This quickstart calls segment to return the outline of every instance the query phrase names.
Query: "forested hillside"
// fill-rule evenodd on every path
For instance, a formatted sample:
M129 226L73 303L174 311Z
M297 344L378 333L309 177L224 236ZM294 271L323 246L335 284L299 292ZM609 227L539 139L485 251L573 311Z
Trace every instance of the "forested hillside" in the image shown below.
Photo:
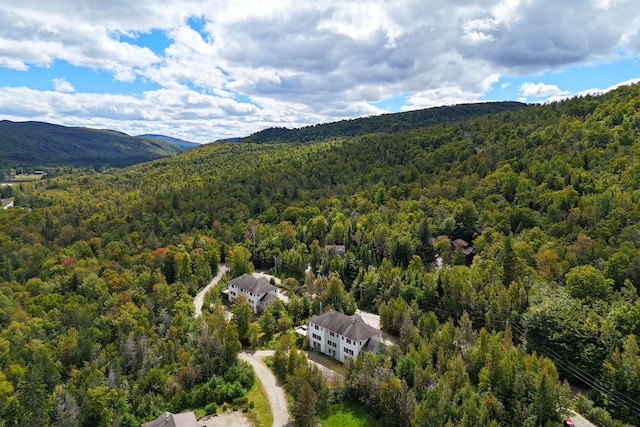
M280 142L303 143L313 141L325 140L331 138L353 137L377 132L394 133L408 131L442 123L450 123L457 120L526 107L526 104L514 102L488 102L485 103L464 104L409 111L401 113L386 114L303 127L298 129L278 128L270 128L263 130L244 138L245 142L267 143L272 142Z
M370 356L346 365L346 383L334 389L312 379L287 384L287 388L319 411L342 399L354 398L385 425L556 425L569 402L568 382L590 388L592 403L579 398L579 409L602 425L640 424L640 298L640 86L634 85L605 94L447 121L415 129L336 137L304 144L225 142L200 146L181 154L109 173L60 176L15 188L15 207L0 213L0 417L6 424L44 425L129 425L154 418L164 410L179 411L232 401L243 395L252 378L234 356L240 346L267 346L276 335L330 307L350 313L357 308L380 313L383 327L400 339L381 356ZM239 274L250 262L257 268L271 269L282 278L292 297L288 305L279 304L255 323L225 321L219 306L194 320L191 298L223 261ZM284 382L296 377L296 361L283 365L274 359ZM451 248L458 238L473 245L473 257ZM345 244L345 257L324 249L325 244ZM281 353L292 346L284 340L277 348Z
M142 137L134 137L114 131L62 126L39 122L14 122L3 120L0 124L0 169L21 168L41 168L58 166L69 167L89 167L98 168L106 166L122 167L176 154L183 149L158 139Z
M195 147L199 145L199 144L192 142L188 141L163 135L155 134L144 134L142 135L138 135L138 137L143 138L149 138L162 140L183 150L187 150Z

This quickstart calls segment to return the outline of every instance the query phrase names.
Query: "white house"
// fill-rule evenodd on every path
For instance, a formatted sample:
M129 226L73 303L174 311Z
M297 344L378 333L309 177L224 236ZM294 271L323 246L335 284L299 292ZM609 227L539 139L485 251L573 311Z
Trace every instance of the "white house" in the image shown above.
M244 274L235 278L228 282L228 298L230 302L234 302L241 293L245 294L255 314L263 312L265 308L277 298L277 288L269 283L267 279L263 277L257 278L248 274Z
M328 355L343 362L350 358L355 358L363 351L371 351L378 352L382 344L382 335L381 331L365 323L360 316L356 315L349 316L340 312L332 310L320 315L315 315L310 318L307 331L310 347Z

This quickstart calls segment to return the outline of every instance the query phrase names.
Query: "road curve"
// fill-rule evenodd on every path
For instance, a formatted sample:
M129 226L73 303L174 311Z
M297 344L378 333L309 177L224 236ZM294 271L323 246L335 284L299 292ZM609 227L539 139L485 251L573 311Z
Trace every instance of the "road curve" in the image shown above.
M219 265L217 276L214 277L208 285L198 292L194 299L194 305L195 307L194 316L197 317L201 314L204 296L209 289L213 286L218 283L218 282L227 271L228 269L224 264Z
M273 427L282 427L291 425L291 419L288 410L287 401L283 389L277 384L275 376L262 360L265 356L273 355L275 351L245 351L240 352L238 355L239 358L251 364L258 378L261 382L267 395L272 412L273 418Z
M597 427L597 426L579 414L574 411L570 411L570 416L572 420L574 423L575 427Z

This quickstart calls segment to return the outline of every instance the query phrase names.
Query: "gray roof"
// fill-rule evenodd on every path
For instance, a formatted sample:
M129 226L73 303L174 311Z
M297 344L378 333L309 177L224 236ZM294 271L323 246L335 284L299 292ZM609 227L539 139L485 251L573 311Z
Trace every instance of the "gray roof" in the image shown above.
M194 412L183 413L177 414L173 414L169 412L165 412L156 419L152 421L142 424L142 427L198 427L198 424Z
M360 316L356 315L349 316L337 311L332 310L323 314L312 316L309 322L316 324L341 335L356 341L360 341L377 335L380 331L364 322Z
M263 277L256 278L248 274L242 274L244 275L235 278L229 281L228 284L233 285L246 292L250 292L257 295L267 293L271 291L276 291L277 287L271 285L267 279Z

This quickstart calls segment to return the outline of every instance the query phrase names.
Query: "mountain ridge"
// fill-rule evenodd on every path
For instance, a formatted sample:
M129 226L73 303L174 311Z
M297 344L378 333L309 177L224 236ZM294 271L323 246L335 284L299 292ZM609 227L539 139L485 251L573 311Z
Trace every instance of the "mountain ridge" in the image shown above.
M196 147L202 144L173 137L160 134L141 134L136 137L146 138L150 138L162 140L180 148L183 150L187 150Z
M396 133L479 116L524 108L530 105L512 101L497 101L493 102L469 103L446 106L433 107L424 109L362 117L312 125L292 129L277 127L268 128L257 132L242 139L245 142L265 143L270 142L283 142L302 143L334 137L351 137L374 133Z
M3 163L1 167L38 167L57 166L90 167L98 168L108 166L121 167L177 154L182 150L162 140L140 137L134 137L115 130L72 127L37 121L15 122L3 119L0 123L0 157Z

